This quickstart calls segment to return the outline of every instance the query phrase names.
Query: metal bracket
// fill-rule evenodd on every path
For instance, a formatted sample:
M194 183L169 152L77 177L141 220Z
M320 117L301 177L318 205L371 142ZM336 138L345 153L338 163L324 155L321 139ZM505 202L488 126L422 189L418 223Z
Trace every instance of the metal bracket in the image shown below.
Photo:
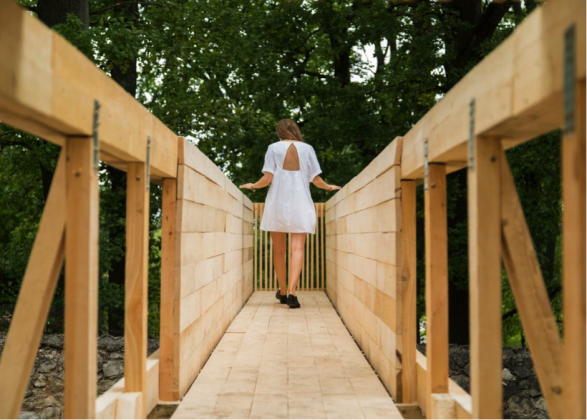
M565 31L564 44L564 79L563 83L564 89L564 134L567 135L572 134L575 130L575 43L575 24L571 24Z
M472 171L474 166L475 138L475 132L474 128L475 116L475 99L473 98L470 102L469 128L469 154L468 167L469 171Z
M150 191L150 156L151 142L151 138L149 135L147 138L147 142L146 163L146 189Z
M93 137L93 157L94 169L97 174L99 170L99 138L98 134L99 120L99 114L100 104L98 100L95 100L94 103L93 126L92 139Z
M424 144L424 191L428 191L428 174L429 170L428 153L428 139L425 139Z

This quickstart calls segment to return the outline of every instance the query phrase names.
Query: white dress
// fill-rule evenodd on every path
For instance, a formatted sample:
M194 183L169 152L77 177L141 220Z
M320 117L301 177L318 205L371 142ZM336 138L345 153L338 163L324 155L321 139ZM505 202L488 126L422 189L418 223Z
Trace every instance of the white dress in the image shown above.
M264 211L259 229L266 231L302 233L315 233L316 225L316 213L309 186L313 179L322 172L314 148L310 145L300 141L285 140L273 143L268 147L262 172L271 172L273 176L266 199ZM289 170L283 169L283 164L287 151L292 143L296 149L298 154L300 170Z

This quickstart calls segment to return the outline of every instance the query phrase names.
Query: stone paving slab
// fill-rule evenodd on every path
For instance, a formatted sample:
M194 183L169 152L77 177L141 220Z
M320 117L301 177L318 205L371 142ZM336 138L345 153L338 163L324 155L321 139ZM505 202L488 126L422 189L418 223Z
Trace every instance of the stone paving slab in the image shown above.
M171 419L227 418L278 419L375 418L402 419L400 412L352 338L325 294L321 292L298 292L301 309L292 309L278 303L273 292L255 292L230 326L175 412Z

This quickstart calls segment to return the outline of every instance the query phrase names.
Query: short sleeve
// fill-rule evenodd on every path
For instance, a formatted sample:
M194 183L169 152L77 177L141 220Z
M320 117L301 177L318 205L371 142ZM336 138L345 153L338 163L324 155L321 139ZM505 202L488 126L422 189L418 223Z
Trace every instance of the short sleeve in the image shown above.
M270 146L267 150L265 157L264 165L262 169L262 173L269 172L273 174L274 174L276 167L276 162L275 157L273 151L271 147Z
M311 147L308 162L308 168L307 172L308 176L308 182L311 184L315 177L321 173L322 173L318 160L316 153L313 147Z

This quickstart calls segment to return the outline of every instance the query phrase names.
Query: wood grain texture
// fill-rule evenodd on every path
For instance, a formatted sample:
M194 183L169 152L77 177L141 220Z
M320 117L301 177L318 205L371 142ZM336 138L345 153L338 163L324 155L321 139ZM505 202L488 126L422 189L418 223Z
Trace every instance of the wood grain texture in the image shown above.
M501 178L502 198L502 255L511 288L533 360L535 369L552 418L563 418L564 403L563 398L564 389L562 364L563 348L540 267L514 183L504 152L502 152Z
M95 100L100 101L100 145L101 159L116 166L121 162L146 161L147 137L151 137L151 172L154 177L176 177L177 163L177 137L142 105L65 39L44 25L24 8L11 1L3 1L0 5L0 39L9 41L0 43L0 119L5 123L63 146L66 136L91 136L93 128L93 109Z
M58 161L45 207L24 276L0 361L0 377L13 379L9 381L0 381L0 418L18 418L34 364L55 289L63 262L65 250L65 229L66 217L65 152L62 151Z
M175 401L179 399L179 391L178 384L174 377L174 370L176 362L175 352L176 346L175 333L178 329L178 319L174 314L175 297L179 287L176 280L175 271L176 263L175 258L176 234L175 230L176 220L177 179L164 179L162 193L161 264L161 289L160 324L160 354L159 397L162 401Z
M457 162L449 167L449 172L464 168L467 161L467 143L469 136L469 103L472 97L476 99L477 115L475 122L475 135L490 135L502 137L506 148L510 147L561 127L563 122L562 104L564 32L571 24L575 25L578 36L576 40L576 80L585 80L585 1L568 2L561 8L559 2L553 1L535 9L517 28L515 32L454 86L403 138L402 163L402 178L416 179L423 178L424 164L422 153L424 140L429 139L429 160L436 162Z
M427 373L426 378L428 393L433 394L439 393L443 394L448 392L448 283L446 193L446 169L444 164L429 164L428 187L424 194L425 209L426 287L425 297L426 295ZM430 398L427 403L427 413L431 413Z
M126 260L125 299L125 331L124 340L125 344L124 361L125 393L139 393L146 396L146 378L147 340L148 268L149 216L149 196L148 181L146 177L146 165L142 163L129 163L127 177L126 226ZM146 397L137 401L140 419L146 417Z
M501 258L501 144L499 137L485 138L476 137L474 141L473 164L468 170L469 264L470 324L471 349L470 360L471 393L473 404L473 416L477 418L502 418L502 377Z
M415 403L417 398L416 381L416 344L418 339L417 334L416 303L416 186L414 181L402 181L401 212L402 227L401 234L401 253L402 257L401 278L401 310L402 314L401 325L401 349L398 345L402 358L402 403Z
M64 347L65 351L64 370L64 418L95 418L97 347L98 263L99 220L98 215L99 204L97 172L94 167L92 139L88 138L69 138L66 143L66 218L67 222L65 246L66 256L65 273L65 306Z
M586 86L584 81L575 86L575 131L565 136L562 141L563 195L563 300L565 343L564 354L564 363L565 401L563 414L565 418L586 418L586 413L586 303L585 299L586 293L585 285L586 273L585 256L586 252L585 245L586 184L585 159L586 150L585 141L585 94Z

